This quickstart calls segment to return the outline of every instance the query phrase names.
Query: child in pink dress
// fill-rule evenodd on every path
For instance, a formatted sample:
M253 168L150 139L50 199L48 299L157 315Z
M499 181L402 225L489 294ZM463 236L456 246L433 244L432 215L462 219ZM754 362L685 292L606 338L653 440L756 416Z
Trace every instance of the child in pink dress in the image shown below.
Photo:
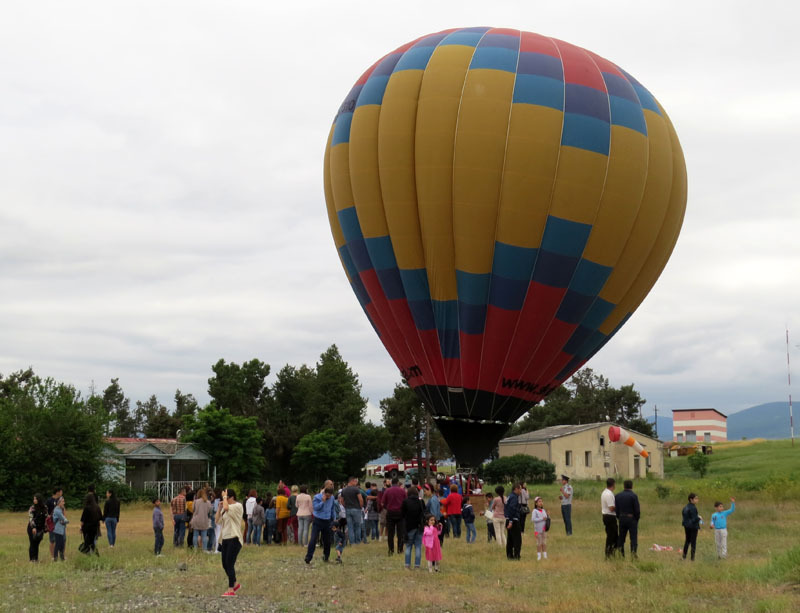
M440 546L439 536L442 532L442 528L441 524L437 524L435 516L429 516L427 520L427 525L424 529L422 540L425 548L425 553L429 572L439 572L439 563L442 558L441 545Z

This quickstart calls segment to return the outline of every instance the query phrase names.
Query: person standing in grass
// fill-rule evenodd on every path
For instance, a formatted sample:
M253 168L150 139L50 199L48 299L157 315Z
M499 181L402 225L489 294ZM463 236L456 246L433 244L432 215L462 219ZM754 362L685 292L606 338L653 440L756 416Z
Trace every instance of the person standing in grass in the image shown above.
M561 485L559 498L561 501L561 511L567 536L572 535L572 529L571 514L573 494L573 489L569 482L569 477L562 474L561 477Z
M487 532L487 542L491 542L492 538L496 540L496 536L493 523L491 518L487 516L486 520ZM485 508L490 511L493 497L491 493L487 492L485 495ZM480 515L484 515L483 510Z
M299 493L299 487L296 485L292 485L290 489L291 493L288 499L288 507L290 514L288 521L288 531L291 542L295 544L299 544L298 533L297 505L296 501Z
M174 528L173 537L173 546L178 547L182 547L184 543L186 528L186 505L185 488L181 488L178 494L171 500L170 504Z
M46 504L48 516L52 518L59 499L63 497L62 487L55 487L53 490L53 495L47 499ZM55 534L51 531L49 535L50 556L54 558L55 548Z
M420 499L418 490L413 486L408 488L407 496L403 501L401 507L401 513L405 523L405 568L410 571L412 547L415 549L415 563L414 568L419 569L421 561L422 547L422 532L424 528L425 520L425 509L424 505Z
M208 553L208 533L211 526L210 514L212 506L208 499L206 489L202 488L196 493L193 505L193 512L191 524L194 535L194 545L195 549L203 552Z
M524 482L520 484L521 487L519 496L520 514L520 520L519 525L521 534L524 534L526 517L530 512L529 504L530 498L529 493Z
M347 536L346 535L347 518L339 518L339 519L331 523L331 528L335 551L336 551L336 564L342 564L342 555L345 545Z
M288 495L285 495L286 487L278 487L275 499L275 505L277 520L277 533L280 539L278 544L287 545L288 537L288 533L287 531L290 512L288 505Z
M60 558L63 562L65 559L66 525L70 521L66 518L65 511L65 501L62 495L54 508L53 515L53 521L54 527L52 533L55 539L55 544L53 556L53 560L56 561Z
M453 538L460 538L461 534L461 518L462 496L458 490L458 486L454 482L450 486L450 493L445 500L445 505L447 509L448 518L452 531Z
M700 498L694 493L688 494L688 502L682 510L682 522L685 532L685 542L683 548L683 558L685 561L690 545L691 547L691 561L695 561L696 543L697 537L702 518L698 513L696 505Z
M247 530L245 534L245 544L252 544L253 536L255 529L252 519L253 508L256 505L257 493L256 489L251 489L249 492L244 504L244 513L243 520L247 525Z
M715 506L716 512L712 514L710 528L714 530L716 548L718 559L725 559L727 556L727 516L734 512L735 508L735 497L730 497L731 507L727 510L723 510L723 502L715 502Z
M619 529L618 550L621 556L624 557L624 548L627 534L630 534L630 549L632 558L637 560L638 538L638 522L640 518L640 506L638 497L633 491L633 484L632 480L624 480L624 490L615 496L615 503L616 513L619 520Z
M534 525L534 529L537 543L537 562L543 558L547 560L547 522L548 514L543 507L543 501L541 497L537 496L534 500L534 508L532 514L532 521Z
M442 552L440 538L442 531L442 526L432 514L427 517L427 524L423 532L422 541L425 548L425 555L429 572L439 572L439 564L442 558Z
M113 491L109 489L106 492L106 499L103 510L103 521L105 525L108 542L110 548L114 548L116 540L116 530L120 515L120 503Z
M95 555L99 555L96 545L96 541L102 516L102 512L97 502L97 498L91 490L85 497L83 510L80 521L84 542L83 553L88 554L93 551Z
M318 540L321 536L323 548L323 560L327 562L330 554L331 538L332 534L331 529L331 523L337 519L334 508L333 489L332 485L328 486L326 481L326 486L322 492L315 495L312 501L314 516L311 535L304 560L306 564L310 564L313 558Z
M27 532L29 540L29 560L32 562L38 562L38 555L39 547L45 533L47 510L44 500L40 494L35 494L33 498L33 503L29 509L28 516Z
M504 496L504 486L497 486L495 489L496 496L492 500L489 510L493 513L492 523L494 528L495 535L498 545L502 546L506 545L505 514L505 507L506 499Z
M234 597L241 586L236 579L235 566L238 555L243 546L243 527L242 523L244 510L242 504L237 502L235 490L229 488L222 491L222 501L218 511L216 521L222 525L222 565L228 578L228 590L221 595L225 597Z
M477 532L475 526L475 515L473 506L467 497L462 506L462 518L463 518L466 530L466 543L475 543L477 536Z
M507 532L506 554L508 559L519 560L521 555L522 535L520 525L520 507L519 498L521 490L521 484L517 483L512 486L512 493L508 498L504 507L505 521L505 525Z
M607 488L601 493L601 508L603 524L605 529L606 536L605 547L605 556L607 560L615 554L618 542L618 526L616 513L615 498L613 491L615 488L615 479L609 477L606 482Z
M152 522L154 533L154 554L158 557L160 557L164 542L163 530L164 528L164 517L160 507L161 503L160 498L156 497L152 499L153 508L152 517Z

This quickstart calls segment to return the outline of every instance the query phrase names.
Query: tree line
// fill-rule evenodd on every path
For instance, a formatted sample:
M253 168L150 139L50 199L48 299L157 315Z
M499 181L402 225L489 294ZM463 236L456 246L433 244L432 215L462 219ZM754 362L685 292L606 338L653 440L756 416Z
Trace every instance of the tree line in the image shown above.
M283 479L312 482L325 478L342 479L349 474L360 474L366 463L387 451L399 458L423 457L429 449L432 460L448 459L452 454L415 392L401 381L390 396L379 401L383 425L375 425L366 419L367 399L362 396L359 378L342 357L336 345L331 345L313 366L283 366L269 386L270 365L256 359L239 364L221 359L211 366L212 375L208 380L209 403L202 407L191 393L175 392L171 411L154 395L133 405L116 377L100 393L92 386L85 397L73 385L38 376L31 368L0 377L0 489L6 494L0 506L17 507L25 504L34 490L44 494L56 483L73 492L84 491L85 486L100 479L105 437L179 438L180 442L192 442L211 456L220 483L235 480L249 482ZM631 385L613 389L604 377L584 368L511 427L509 436L552 425L610 420L648 435L652 433L650 424L640 417L644 401Z

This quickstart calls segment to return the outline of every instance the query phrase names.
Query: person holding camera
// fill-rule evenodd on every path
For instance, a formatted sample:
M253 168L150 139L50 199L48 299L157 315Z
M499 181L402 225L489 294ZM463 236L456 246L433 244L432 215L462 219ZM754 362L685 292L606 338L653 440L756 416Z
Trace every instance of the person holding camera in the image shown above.
M222 526L221 535L221 559L223 568L228 576L229 587L222 597L234 597L241 586L236 580L235 567L236 559L243 546L243 533L242 522L244 509L241 503L237 502L235 490L229 488L222 491L222 499L217 512L216 522Z

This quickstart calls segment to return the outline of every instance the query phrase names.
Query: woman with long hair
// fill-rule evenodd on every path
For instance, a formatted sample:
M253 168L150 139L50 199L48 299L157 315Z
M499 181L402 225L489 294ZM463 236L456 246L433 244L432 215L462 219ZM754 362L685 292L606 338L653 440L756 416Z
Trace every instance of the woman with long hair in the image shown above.
M84 541L81 551L87 555L93 551L95 555L99 555L96 545L96 541L102 517L102 512L98 504L96 496L93 492L88 492L84 500L83 511L80 519L81 529Z
M28 515L29 519L27 527L27 532L29 540L29 560L32 562L38 562L38 556L39 546L45 533L45 526L47 514L47 508L41 495L37 493L33 497L33 503L29 509Z
M105 524L109 547L114 548L116 540L116 528L119 521L120 513L120 502L117 498L112 489L106 490L106 499L103 510L103 522Z

